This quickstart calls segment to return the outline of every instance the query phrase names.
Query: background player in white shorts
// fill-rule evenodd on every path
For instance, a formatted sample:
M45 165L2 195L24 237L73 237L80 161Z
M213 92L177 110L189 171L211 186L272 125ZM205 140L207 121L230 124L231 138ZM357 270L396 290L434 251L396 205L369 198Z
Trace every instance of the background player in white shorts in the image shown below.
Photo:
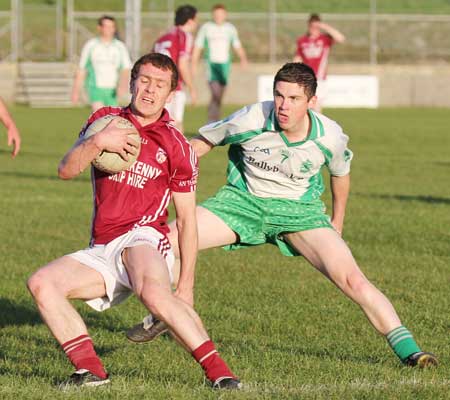
M118 99L127 92L127 84L131 67L131 61L127 48L123 42L115 38L116 28L116 22L114 18L109 16L102 16L98 21L97 28L100 36L91 39L86 42L82 49L79 65L75 75L72 91L72 103L77 104L79 99L80 90L84 80L85 89L87 93L89 102L94 112L104 106L113 106L118 104Z
M247 65L247 58L246 53L239 39L237 30L235 26L227 21L227 10L223 4L215 4L212 9L212 15L213 21L209 21L202 25L200 28L195 41L192 59L192 67L195 74L202 50L204 53L211 96L208 108L208 122L216 121L220 119L220 110L222 101L228 81L231 67L231 49L232 47L240 59L241 65L244 69Z
M109 114L118 115L131 121L140 134L141 148L137 161L126 171L111 176L92 167L91 173L95 200L90 248L55 260L37 271L28 281L28 286L43 319L77 370L64 385L68 386L101 385L109 382L108 375L96 353L84 322L68 299L82 299L100 311L123 299L130 291L134 292L147 309L166 322L177 335L184 346L201 365L208 380L217 388L238 388L240 384L216 351L198 316L185 299L192 291L193 281L179 285L176 293L172 293L169 273L171 253L170 244L167 239L167 207L172 196L175 208L183 270L194 272L197 250L197 234L195 210L195 194L197 174L197 159L191 147L182 134L171 125L170 118L164 106L176 87L178 78L176 66L170 58L162 54L154 53L141 57L133 67L131 75L131 104L124 108L105 107L92 114L80 134L80 138L62 160L59 167L59 176L63 179L70 179L80 174L101 151L118 152L124 159L136 152L136 143L128 135L129 129L117 129L114 120L101 131L85 140L82 136L92 121Z
M347 147L348 138L337 123L311 109L316 100L315 93L317 82L313 70L303 63L287 63L277 73L274 80L274 100L247 106L221 121L202 127L199 136L190 141L198 156L203 156L216 146L230 145L227 184L215 195L197 207L197 219L199 234L199 250L222 246L228 249L234 249L267 243L275 244L284 255L302 255L319 271L330 280L348 297L359 305L375 329L386 338L393 350L404 364L418 366L437 365L436 356L421 351L410 332L403 326L392 304L362 273L346 243L341 237L350 183L350 163L353 155ZM320 171L323 166L329 170L332 195L332 213L331 220L326 216L320 198L324 190ZM146 330L142 324L132 329L131 334L139 328L144 339L147 331L147 341L152 339L152 326ZM169 239L177 256L177 243L176 228L172 224ZM182 270L178 285L184 285L184 279L193 279ZM155 325L160 331L160 323Z

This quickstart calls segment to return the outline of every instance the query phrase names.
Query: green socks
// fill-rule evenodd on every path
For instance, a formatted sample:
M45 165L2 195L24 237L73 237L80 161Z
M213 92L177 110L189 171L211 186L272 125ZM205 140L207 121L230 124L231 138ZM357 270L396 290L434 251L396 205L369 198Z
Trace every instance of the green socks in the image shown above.
M390 346L403 363L411 354L416 353L421 351L413 338L412 334L403 326L399 326L401 327L396 328L387 334L386 338Z

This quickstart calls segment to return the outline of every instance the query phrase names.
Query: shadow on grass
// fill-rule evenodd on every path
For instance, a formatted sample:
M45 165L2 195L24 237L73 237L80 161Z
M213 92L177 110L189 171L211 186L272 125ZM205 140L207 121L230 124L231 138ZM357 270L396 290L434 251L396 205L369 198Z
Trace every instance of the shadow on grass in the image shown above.
M420 195L400 195L378 194L374 194L360 193L356 192L351 195L362 197L371 198L376 198L390 200L409 201L418 201L431 204L450 204L450 198L430 196Z
M35 325L41 323L41 319L37 309L30 305L23 303L15 302L7 298L0 298L0 327L5 327L11 325Z

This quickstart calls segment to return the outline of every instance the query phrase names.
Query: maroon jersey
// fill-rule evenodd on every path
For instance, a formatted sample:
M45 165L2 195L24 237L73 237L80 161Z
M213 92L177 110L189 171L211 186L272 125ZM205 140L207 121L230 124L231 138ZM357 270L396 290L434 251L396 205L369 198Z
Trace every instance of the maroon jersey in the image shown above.
M330 49L333 44L333 39L329 35L321 33L317 38L313 38L308 35L301 36L297 40L297 55L301 57L304 63L311 67L314 71L318 80L322 80L326 78L329 53Z
M178 67L180 58L185 57L190 57L193 47L193 37L191 33L185 32L176 26L169 30L166 34L157 39L152 50L155 52L164 54L170 57ZM177 90L181 90L181 82L182 84L181 74L179 74L179 78Z
M139 132L141 140L141 149L138 158L127 170L114 174L109 174L92 167L91 175L94 199L94 207L92 225L91 245L98 244L105 244L134 228L142 226L151 226L165 235L168 231L167 221L168 213L167 208L171 199L171 192L190 192L195 191L198 172L198 163L197 158L192 148L183 135L172 125L166 109L158 121L142 127L128 107L103 107L91 115L79 135L82 136L90 124L97 119L109 114L122 116L132 122Z

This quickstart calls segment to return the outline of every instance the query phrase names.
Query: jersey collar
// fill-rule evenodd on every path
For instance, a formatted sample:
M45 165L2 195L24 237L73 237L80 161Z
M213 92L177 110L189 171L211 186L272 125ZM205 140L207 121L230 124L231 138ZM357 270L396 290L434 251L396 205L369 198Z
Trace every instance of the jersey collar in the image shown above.
M308 135L305 140L293 143L289 142L279 125L275 115L275 108L272 108L270 113L266 124L265 129L269 131L274 131L279 133L285 143L289 146L296 146L304 143L308 140L314 140L324 135L323 125L312 110L308 109L308 114L310 118L311 124L310 131Z
M140 131L149 131L154 130L157 126L162 125L164 125L171 121L170 115L169 115L168 111L164 108L162 114L159 119L155 121L152 123L145 125L141 125L135 116L132 112L130 106L127 106L124 110L124 114L128 115L127 116Z

